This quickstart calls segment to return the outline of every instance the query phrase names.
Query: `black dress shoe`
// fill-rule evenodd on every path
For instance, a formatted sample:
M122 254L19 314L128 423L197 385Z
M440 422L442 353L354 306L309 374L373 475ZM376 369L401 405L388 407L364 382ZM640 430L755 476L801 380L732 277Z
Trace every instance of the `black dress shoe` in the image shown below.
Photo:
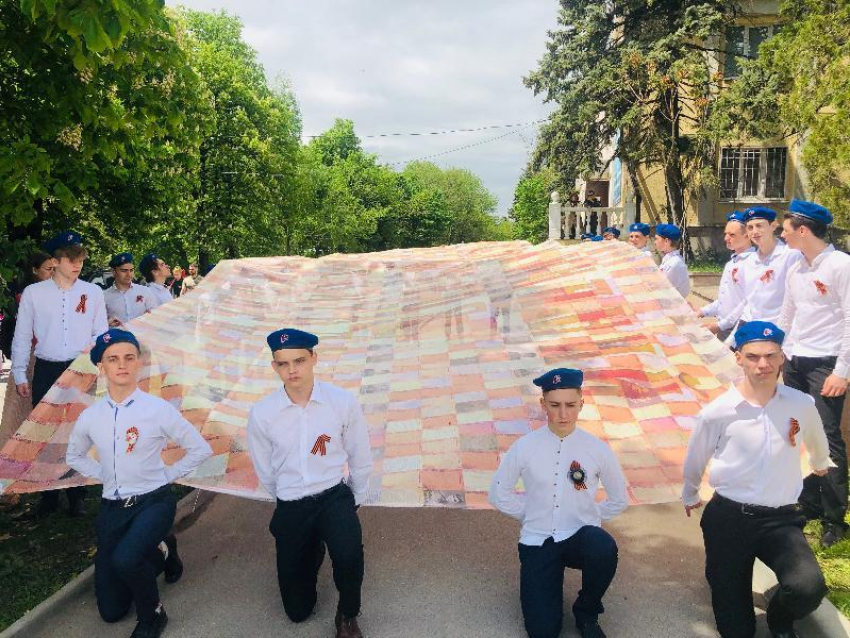
M771 635L775 638L800 638L799 634L792 628L792 629L781 631L771 631Z
M598 622L594 620L577 626L579 633L582 638L606 638L606 635L601 628Z
M827 548L831 547L844 538L845 534L845 530L841 526L829 523L824 523L823 528L823 532L820 540L822 547Z
M178 554L176 537L170 533L164 540L168 550L168 556L165 560L164 569L165 582L171 584L176 583L182 576L184 567L183 563Z
M146 622L138 622L130 638L159 638L161 635L168 621L167 614L161 605L154 616L153 620Z

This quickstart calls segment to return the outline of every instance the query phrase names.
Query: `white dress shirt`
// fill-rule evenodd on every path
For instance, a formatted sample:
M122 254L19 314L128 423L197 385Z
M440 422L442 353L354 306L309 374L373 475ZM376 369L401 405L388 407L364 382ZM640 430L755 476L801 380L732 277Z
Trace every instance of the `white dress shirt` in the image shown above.
M373 465L367 424L355 395L348 391L328 383L316 381L306 407L302 408L293 402L282 388L266 396L253 407L249 416L247 431L250 453L258 479L269 494L283 501L295 500L322 492L340 483L344 477L344 467L348 463L349 483L358 506L366 500L368 489L368 480Z
M24 290L19 307L12 347L12 372L16 384L28 383L26 374L31 355L33 339L36 339L35 356L46 361L61 362L73 360L95 341L96 337L108 330L103 291L95 285L78 279L68 290L61 289L52 278L27 286Z
M764 257L757 251L744 262L741 272L741 293L746 300L740 319L748 322L754 320L778 323L785 293L785 286L788 268L802 258L800 251L789 249L784 242L779 241L770 255Z
M165 285L151 281L148 285L149 290L152 294L153 300L153 307L157 307L173 300L173 297L170 291Z
M828 445L821 420L812 397L780 383L773 398L763 407L750 404L734 385L702 409L690 440L684 466L683 503L694 506L700 499L698 491L706 467L711 460L709 483L722 496L740 503L776 507L797 503L803 485L799 450L804 442L813 470L823 470L831 465ZM792 418L798 420L799 430L794 439L796 445L791 445Z
M663 256L659 268L667 277L670 282L683 298L687 297L690 291L690 282L688 270L679 250L675 250Z
M730 330L737 324L741 316L745 302L742 292L742 288L739 284L743 262L754 253L755 249L751 247L741 253L733 253L730 260L725 266L720 281L717 299L701 309L703 316L710 317L716 317L718 325L721 330Z
M108 319L117 319L125 324L159 305L154 299L151 288L130 282L130 287L124 291L119 290L114 284L104 292L104 296Z
M834 371L836 375L846 378L850 375L850 255L836 250L831 244L810 263L805 258L798 261L789 268L786 283L786 290L779 325L786 333L784 349L788 355L806 357L838 357Z
M108 396L99 400L80 414L71 432L66 453L66 461L69 466L84 476L103 482L103 498L114 500L147 493L191 473L212 455L212 450L196 428L183 418L179 411L166 401L138 389L122 403L116 403ZM169 439L177 443L187 451L183 458L169 466L164 465L161 454ZM91 447L96 448L99 461L89 457Z
M500 511L521 521L522 525L520 540L521 544L540 546L551 536L557 543L571 537L583 526L592 525L597 526L627 509L628 501L625 478L613 452L607 444L578 427L568 436L560 438L547 427L543 426L517 440L504 456L493 479L489 495L489 502ZM585 489L578 489L570 477L571 467L575 462L585 471ZM607 495L607 499L597 503L595 497L601 481ZM523 483L526 494L516 494L515 489L519 478Z

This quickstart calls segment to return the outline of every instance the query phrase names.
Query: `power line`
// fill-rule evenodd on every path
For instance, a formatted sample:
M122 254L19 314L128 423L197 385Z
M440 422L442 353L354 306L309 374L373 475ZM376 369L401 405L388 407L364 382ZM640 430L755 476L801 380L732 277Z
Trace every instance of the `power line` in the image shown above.
M460 133L477 132L488 130L523 127L545 122L547 120L535 120L535 121L516 123L488 125L475 128L468 128L448 129L439 131L419 132L403 132L381 133L366 135L357 135L362 139L410 136L431 136ZM301 137L312 139L322 136L321 135L304 135Z
M413 159L390 163L391 167L418 161L424 161L432 159L456 152L479 146L493 142L519 133L519 130L515 130L498 136L451 149L438 153ZM529 126L537 122L533 122L531 123L527 123L526 126Z

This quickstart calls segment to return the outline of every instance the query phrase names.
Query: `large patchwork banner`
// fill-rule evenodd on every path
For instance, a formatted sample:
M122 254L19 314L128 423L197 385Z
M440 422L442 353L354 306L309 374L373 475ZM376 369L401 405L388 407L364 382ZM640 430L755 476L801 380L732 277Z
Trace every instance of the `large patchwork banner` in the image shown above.
M247 415L252 404L281 385L270 364L265 335L281 327L295 327L319 334L317 377L358 393L368 421L375 465L368 502L388 506L487 507L487 491L500 457L518 437L546 423L532 379L553 366L577 367L585 371L584 405L579 426L609 442L623 466L633 504L677 500L688 436L700 407L722 392L739 373L729 350L700 325L694 314L647 255L621 242L586 243L567 247L552 241L535 247L524 242L502 242L352 255L333 255L318 259L291 257L242 259L220 263L196 290L129 324L144 346L143 389L171 401L211 444L215 455L181 484L257 499L270 499L255 477L246 444ZM64 464L66 443L77 415L105 392L105 384L84 354L62 377L0 452L0 492L32 492L87 483ZM181 456L182 450L173 447L163 451L167 463Z

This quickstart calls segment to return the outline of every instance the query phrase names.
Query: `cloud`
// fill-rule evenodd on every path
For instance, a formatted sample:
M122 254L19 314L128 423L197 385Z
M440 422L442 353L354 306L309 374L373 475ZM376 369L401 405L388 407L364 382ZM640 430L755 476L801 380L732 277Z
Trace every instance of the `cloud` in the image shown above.
M305 135L322 133L339 117L352 119L367 151L377 154L382 162L391 163L421 158L468 146L432 160L440 166L459 166L475 172L499 199L499 212L505 215L512 201L514 187L527 162L536 128L528 127L496 140L492 139L512 130L500 129L450 135L368 138L369 133L421 132L543 120L551 109L522 85L522 77L534 69L545 50L546 32L555 26L557 1L517 2L513 0L431 0L427 2L402 2L395 0L181 0L178 4L201 10L224 10L242 18L245 40L255 49L270 78L282 75L290 80L302 113Z

